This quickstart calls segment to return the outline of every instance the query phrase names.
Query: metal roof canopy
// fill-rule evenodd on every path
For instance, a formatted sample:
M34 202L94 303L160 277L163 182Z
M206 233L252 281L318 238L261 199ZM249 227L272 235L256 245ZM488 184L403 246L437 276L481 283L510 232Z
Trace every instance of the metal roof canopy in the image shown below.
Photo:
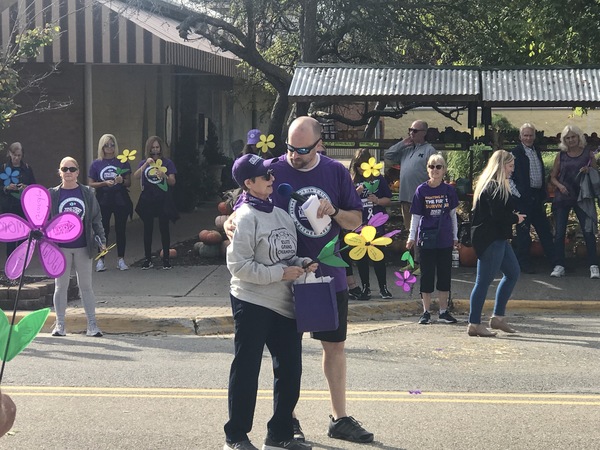
M303 101L326 100L341 102L364 101L394 101L445 104L465 104L476 101L480 106L494 107L505 106L590 106L600 104L600 67L536 67L490 68L420 66L388 66L333 64L297 64L288 95L292 101Z

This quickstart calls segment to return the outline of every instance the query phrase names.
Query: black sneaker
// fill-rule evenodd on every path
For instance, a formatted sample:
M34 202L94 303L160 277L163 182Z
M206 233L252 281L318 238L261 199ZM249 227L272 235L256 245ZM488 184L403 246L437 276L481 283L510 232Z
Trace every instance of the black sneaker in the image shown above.
M370 300L371 298L371 291L369 286L363 286L363 287L360 294L357 298L357 300L361 300L363 301Z
M457 319L455 319L447 310L446 312L439 314L439 319L437 319L441 322L448 323L457 323Z
M335 421L330 414L330 420L328 432L328 437L354 442L365 443L369 443L373 441L374 435L363 428L360 423L352 417L343 417Z
M305 442L305 436L301 427L299 420L296 418L292 418L293 430L293 439L300 442Z
M234 443L225 443L223 450L258 450L258 448L251 444L252 443L248 440L238 442Z
M384 285L384 286L380 288L380 297L383 299L389 299L393 298L392 294L388 291L387 286Z
M168 270L172 269L172 265L171 265L169 260L164 260L163 263L163 270Z
M300 442L296 440L284 441L278 442L273 440L269 437L267 437L261 450L275 450L279 449L300 450L312 450L312 445L308 444L304 442Z
M151 259L146 259L142 265L142 270L146 270L151 268L153 267L153 263L152 263Z
M420 324L430 324L431 322L431 317L429 312L427 311L425 311L420 318L418 322Z
M354 300L358 300L358 299L362 292L361 288L358 286L348 290L349 295L349 299Z

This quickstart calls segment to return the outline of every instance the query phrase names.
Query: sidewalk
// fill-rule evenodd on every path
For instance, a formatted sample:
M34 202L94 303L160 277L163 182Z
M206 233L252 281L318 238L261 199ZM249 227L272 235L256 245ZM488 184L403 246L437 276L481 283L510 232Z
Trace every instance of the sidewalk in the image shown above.
M112 251L106 259L107 271L93 274L94 291L96 295L98 324L105 333L145 333L198 334L231 333L233 329L229 301L229 274L223 260L213 265L191 266L176 266L165 272L160 264L146 271L133 267L126 271L116 270L116 252ZM521 276L507 310L509 315L536 311L542 314L557 313L600 312L600 280L590 280L588 268L582 262L569 259L571 269L564 278L550 278L550 269L543 260L538 261L538 274ZM389 319L413 315L415 322L422 311L417 282L411 295L394 284L396 266L388 266L388 286L395 298L390 300L379 300L378 289L373 289L373 299L369 301L350 301L349 320L353 322ZM201 229L214 228L214 219L218 212L215 204L206 204L192 213L182 214L181 219L171 227L171 240L172 244L195 237ZM460 268L453 271L453 299L457 318L464 323L467 319L468 301L475 278L475 268ZM129 265L143 258L143 233L141 220L128 222L126 261ZM84 332L86 328L85 316L80 300L69 302L66 327L68 333ZM36 255L26 275L42 274ZM491 311L496 280L489 292L485 311ZM152 248L157 251L161 245L156 225ZM54 322L54 315L52 312L42 332L49 332ZM371 273L371 286L377 286L376 277ZM20 311L19 316L25 315L28 311ZM111 233L111 243L115 239Z

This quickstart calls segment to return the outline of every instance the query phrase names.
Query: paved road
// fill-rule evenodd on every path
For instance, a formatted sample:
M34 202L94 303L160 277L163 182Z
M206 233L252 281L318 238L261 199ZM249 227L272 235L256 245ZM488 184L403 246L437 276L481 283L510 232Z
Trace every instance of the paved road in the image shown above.
M594 425L600 418L600 357L600 319L586 315L533 315L516 317L517 335L502 335L496 339L472 338L465 335L464 326L442 325L420 326L409 320L353 325L348 341L349 411L376 433L376 441L368 447L330 439L325 435L329 400L320 367L320 345L308 338L304 342L304 368L302 396L297 410L305 430L315 449L351 449L368 448L391 449L588 449L600 447L600 430ZM226 417L226 386L232 348L231 336L130 336L114 335L92 340L76 334L60 340L42 336L7 366L3 390L10 393L19 407L13 434L0 440L1 448L62 449L222 449L222 426ZM250 436L256 444L262 440L272 401L270 394L270 360L265 353L254 429Z

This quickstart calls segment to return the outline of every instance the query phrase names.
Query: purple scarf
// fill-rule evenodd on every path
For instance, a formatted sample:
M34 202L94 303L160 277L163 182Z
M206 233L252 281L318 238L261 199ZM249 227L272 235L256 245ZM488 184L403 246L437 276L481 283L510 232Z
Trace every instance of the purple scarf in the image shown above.
M251 206L260 211L268 213L272 212L274 206L270 198L267 200L263 200L253 196L247 192L245 190L240 196L236 202L236 207L238 207L243 203L247 203Z

